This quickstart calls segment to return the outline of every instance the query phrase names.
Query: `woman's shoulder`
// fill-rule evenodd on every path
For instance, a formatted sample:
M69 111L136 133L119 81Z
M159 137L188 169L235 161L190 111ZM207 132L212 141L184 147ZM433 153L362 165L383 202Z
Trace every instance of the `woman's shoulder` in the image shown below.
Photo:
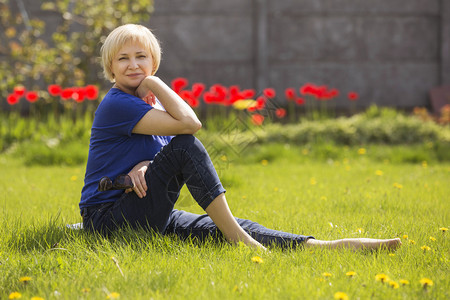
M146 113L152 108L152 107L142 100L135 96L126 93L116 88L111 88L100 103L95 113L94 125L99 126L102 124L121 123L126 123L130 122L134 124Z

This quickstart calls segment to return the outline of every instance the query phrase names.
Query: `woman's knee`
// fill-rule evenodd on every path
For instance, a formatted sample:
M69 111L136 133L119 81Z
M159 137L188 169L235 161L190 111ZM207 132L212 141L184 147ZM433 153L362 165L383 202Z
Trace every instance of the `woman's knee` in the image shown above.
M172 149L177 150L177 149L181 149L189 151L196 151L200 150L201 152L205 152L205 148L201 142L196 137L192 135L187 134L185 135L178 135L173 138L171 142L172 144Z

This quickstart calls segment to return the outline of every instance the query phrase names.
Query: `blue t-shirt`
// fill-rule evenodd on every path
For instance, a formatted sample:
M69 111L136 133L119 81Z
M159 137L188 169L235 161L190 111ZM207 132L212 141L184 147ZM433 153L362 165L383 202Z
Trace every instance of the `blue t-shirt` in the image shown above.
M106 95L96 110L91 132L90 146L83 189L81 193L81 200L79 204L81 208L108 202L114 202L123 194L124 190L117 190L101 192L98 191L98 183L103 176L107 176L113 180L120 174L126 174L137 164L142 161L148 160L152 160L164 145L168 144L172 137L168 136L145 135L131 133L134 127L148 111L154 108L137 97L126 93L113 87Z

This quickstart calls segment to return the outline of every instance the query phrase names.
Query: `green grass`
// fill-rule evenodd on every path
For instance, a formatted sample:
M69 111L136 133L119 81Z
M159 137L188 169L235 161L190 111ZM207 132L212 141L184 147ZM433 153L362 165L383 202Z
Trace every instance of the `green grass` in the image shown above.
M210 240L203 244L193 241L181 241L174 237L163 237L149 233L125 230L106 238L66 229L64 224L80 222L78 203L83 182L84 166L48 166L28 165L8 154L0 155L0 298L5 299L14 291L20 292L23 300L38 296L48 299L105 299L110 292L118 292L121 299L158 299L189 298L226 299L231 298L254 299L332 299L337 291L345 292L351 299L449 299L449 232L443 233L438 228L449 227L450 163L423 163L421 155L407 162L393 159L403 152L401 148L370 146L364 155L357 155L358 148L308 147L290 147L275 144L264 148L251 148L252 154L222 159L219 172L227 191L228 202L235 216L251 219L271 228L315 236L320 239L336 239L348 237L402 238L403 246L396 252L354 252L347 250L289 250L271 249L271 253L262 253L248 248ZM394 289L375 280L375 275L383 273L393 280L407 279L411 284ZM184 189L177 208L202 213ZM424 277L432 280L434 285L426 290L418 281ZM257 264L251 261L252 256L260 256L265 263ZM32 278L26 285L18 280L24 275ZM347 271L357 272L353 279L345 275ZM421 250L423 245L429 246L431 250ZM323 277L326 271L332 277ZM395 182L403 188L394 187Z

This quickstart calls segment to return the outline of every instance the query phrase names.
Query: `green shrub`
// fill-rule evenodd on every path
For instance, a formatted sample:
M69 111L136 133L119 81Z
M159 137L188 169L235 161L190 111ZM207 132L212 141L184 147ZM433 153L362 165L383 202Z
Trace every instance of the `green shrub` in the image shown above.
M83 164L87 161L88 147L88 142L83 144L83 143L73 141L69 143L61 143L56 139L51 139L44 142L25 142L19 145L16 151L17 155L22 158L23 162L27 165L66 165L70 166Z
M405 115L394 110L371 107L364 113L347 118L328 119L315 121L305 120L297 124L270 123L259 127L252 126L244 122L237 124L235 118L221 119L223 125L209 126L198 132L197 136L212 154L213 161L219 161L222 156L246 157L245 152L253 152L252 161L273 160L281 156L292 156L292 149L287 150L284 145L297 146L304 149L314 148L313 158L318 159L337 159L343 157L342 146L355 147L378 145L398 146L396 152L385 153L379 152L380 157L391 157L393 161L414 162L425 160L450 161L450 127L422 121L417 118ZM73 119L73 115L62 115L58 121L52 115L43 123L30 118L23 118L16 114L10 114L0 119L0 146L1 152L11 148L14 144L18 145L16 150L27 163L52 164L66 164L70 165L82 163L86 160L93 115L87 113L81 118ZM279 146L264 147L268 144ZM259 146L261 151L255 151Z

